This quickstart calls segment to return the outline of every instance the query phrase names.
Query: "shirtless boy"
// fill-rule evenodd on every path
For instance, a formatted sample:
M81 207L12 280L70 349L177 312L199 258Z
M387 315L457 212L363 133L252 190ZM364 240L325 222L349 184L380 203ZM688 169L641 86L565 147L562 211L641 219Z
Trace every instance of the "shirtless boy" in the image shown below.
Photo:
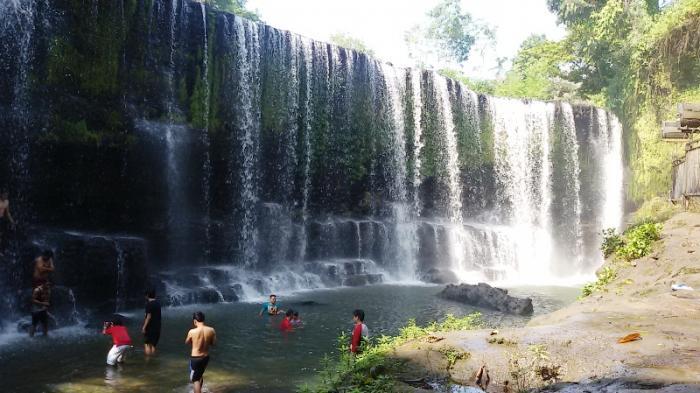
M38 287L44 283L49 281L49 274L54 271L53 255L54 257L53 251L49 250L45 250L40 256L36 258L35 262L35 266L33 276L33 287Z
M44 337L48 335L48 309L50 305L50 285L48 282L44 282L39 286L33 289L32 296L31 312L32 322L29 331L30 337L33 337L35 333L37 325L41 325Z
M194 386L194 393L201 393L203 385L203 376L209 361L209 348L215 345L216 341L216 334L214 329L205 325L205 317L203 313L199 311L193 314L193 320L194 328L188 331L185 343L192 345L190 364L190 380Z

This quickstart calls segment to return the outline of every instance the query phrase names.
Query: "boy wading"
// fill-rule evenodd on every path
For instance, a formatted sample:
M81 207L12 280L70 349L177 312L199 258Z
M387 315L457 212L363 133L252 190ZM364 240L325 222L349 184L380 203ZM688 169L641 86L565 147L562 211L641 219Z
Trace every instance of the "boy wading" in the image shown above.
M103 330L103 335L109 335L112 337L113 345L108 354L106 361L108 365L113 366L117 365L117 363L123 363L127 353L132 347L132 342L126 328L120 319L117 319L113 322L105 322Z
M214 329L205 325L205 315L201 312L195 312L193 315L193 323L195 327L188 332L186 339L186 344L191 344L190 375L190 381L194 384L194 393L201 393L203 384L203 376L209 361L209 348L216 344L216 334Z

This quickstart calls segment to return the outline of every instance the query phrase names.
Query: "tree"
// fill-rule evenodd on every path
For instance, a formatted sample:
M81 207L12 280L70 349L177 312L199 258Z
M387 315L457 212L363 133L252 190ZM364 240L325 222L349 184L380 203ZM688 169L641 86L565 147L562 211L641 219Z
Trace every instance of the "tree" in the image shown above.
M257 10L255 11L248 10L246 7L247 0L204 0L204 2L213 8L219 10L229 12L250 20L257 21L261 20L259 12Z
M436 55L441 59L450 61L462 66L468 59L473 49L481 42L493 43L495 35L494 30L484 23L472 17L469 13L462 10L460 0L444 0L427 13L428 21L427 26L417 26L406 32L405 39L410 55L421 62L426 58Z
M555 42L547 40L544 35L532 35L523 42L513 61L512 67L507 73L505 79L495 88L495 94L514 97L525 97L546 100L559 99L570 100L576 97L579 85L569 80L569 76L565 71L570 65L573 59L562 42Z
M371 57L375 56L374 51L367 46L363 40L353 37L346 33L339 32L334 34L329 37L329 41L334 44L338 46L354 50L358 52L364 53Z

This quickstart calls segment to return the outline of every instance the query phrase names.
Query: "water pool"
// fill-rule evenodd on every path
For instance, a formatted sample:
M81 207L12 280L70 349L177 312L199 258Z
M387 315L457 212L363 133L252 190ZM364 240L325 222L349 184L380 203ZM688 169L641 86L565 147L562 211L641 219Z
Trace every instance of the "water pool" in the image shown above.
M136 347L125 365L119 368L107 367L104 363L111 341L92 328L67 328L56 331L47 339L13 335L5 336L0 351L0 360L3 364L2 381L9 391L26 392L187 392L191 389L187 382L189 349L184 343L185 334L190 327L192 311L201 310L206 314L207 322L216 329L219 341L211 356L211 361L204 378L210 392L292 392L300 384L312 381L324 355L333 352L339 332L351 330L351 310L362 307L366 313L366 321L372 335L393 334L412 317L422 324L438 319L449 313L460 316L476 311L482 312L485 324L489 326L518 325L526 323L528 318L509 316L441 299L434 295L442 289L436 286L413 286L381 285L368 287L321 290L280 297L281 307L299 310L305 326L291 333L281 333L277 327L281 318L258 317L259 304L239 303L193 306L164 309L163 328L158 357L144 359L140 334L141 310L133 310L128 326ZM512 294L533 297L536 315L553 311L573 301L579 292L577 288L555 287L519 287L509 289Z

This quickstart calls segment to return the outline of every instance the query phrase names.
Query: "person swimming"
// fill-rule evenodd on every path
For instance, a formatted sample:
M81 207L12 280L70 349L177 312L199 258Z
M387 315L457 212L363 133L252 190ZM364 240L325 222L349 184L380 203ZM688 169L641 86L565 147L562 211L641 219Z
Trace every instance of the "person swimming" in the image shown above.
M294 310L293 315L291 322L292 326L299 327L301 327L303 324L302 320L300 319L299 312Z
M263 304L262 308L259 312L259 316L261 316L265 313L268 315L272 316L284 313L285 311L279 308L281 306L277 302L277 297L274 293L269 296L269 301Z
M293 325L292 321L294 317L294 311L290 309L290 310L286 311L285 317L282 321L280 325L280 330L287 332L292 331L294 326Z

